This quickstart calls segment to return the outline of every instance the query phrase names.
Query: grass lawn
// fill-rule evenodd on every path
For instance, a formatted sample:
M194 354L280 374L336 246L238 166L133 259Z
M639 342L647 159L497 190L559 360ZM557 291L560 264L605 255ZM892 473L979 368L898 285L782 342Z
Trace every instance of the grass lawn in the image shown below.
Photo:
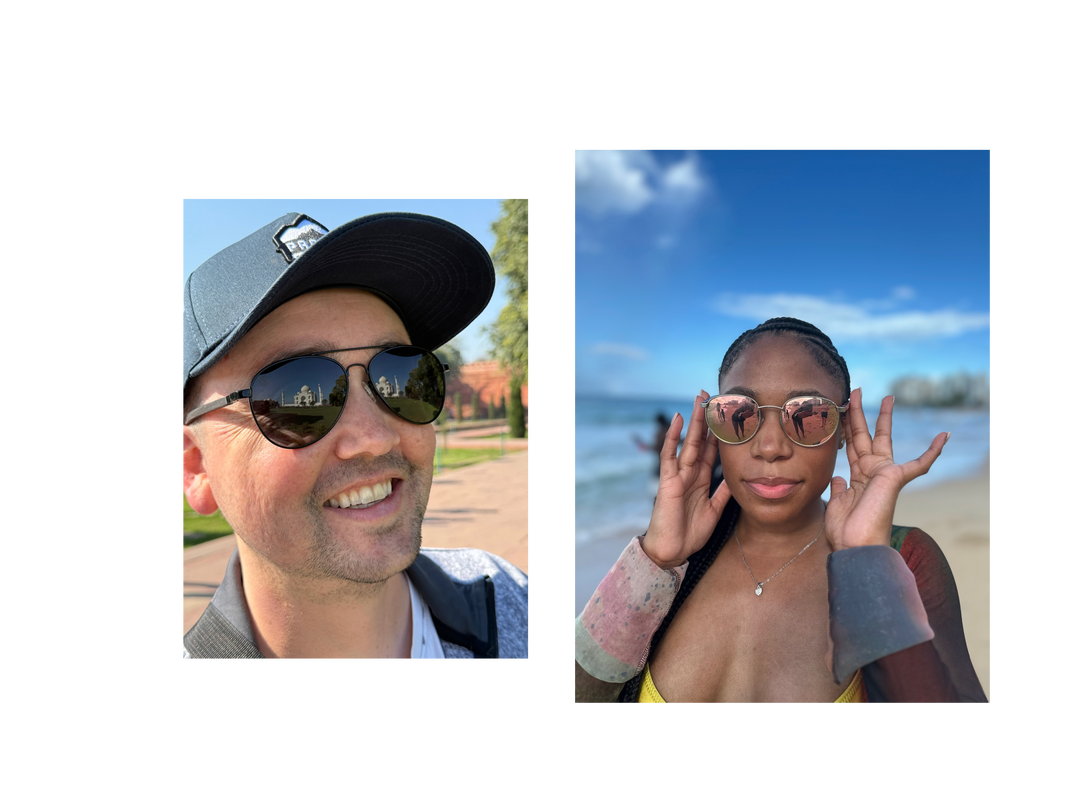
M184 497L184 548L233 533L232 529L219 511L209 516L199 515L190 506ZM442 458L443 471L460 468L464 466L500 457L500 448L438 448Z
M507 439L511 438L508 431L504 434L498 432L484 435L471 437L477 439L490 439L499 438L500 436L505 435ZM528 431L526 430L524 438L528 438Z

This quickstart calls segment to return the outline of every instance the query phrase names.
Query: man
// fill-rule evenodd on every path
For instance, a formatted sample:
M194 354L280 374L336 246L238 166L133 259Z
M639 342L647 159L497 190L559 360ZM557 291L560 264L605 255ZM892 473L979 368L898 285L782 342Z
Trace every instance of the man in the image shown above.
M237 545L220 588L184 640L186 657L527 657L527 576L504 560L476 549L421 549L421 526L431 486L436 419L445 399L444 365L429 352L461 332L486 307L495 286L491 257L473 237L451 223L418 214L375 214L330 231L305 214L289 213L212 257L192 273L185 285L184 490L192 509L207 515L219 508L236 533Z

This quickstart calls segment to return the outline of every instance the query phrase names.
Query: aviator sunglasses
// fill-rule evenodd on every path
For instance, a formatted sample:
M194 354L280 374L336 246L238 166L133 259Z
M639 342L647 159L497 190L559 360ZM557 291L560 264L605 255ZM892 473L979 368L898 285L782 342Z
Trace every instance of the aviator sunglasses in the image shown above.
M706 421L712 433L721 441L727 444L741 444L753 438L762 423L761 409L770 408L781 410L781 422L784 432L791 441L800 446L813 447L818 446L832 438L839 426L841 414L845 413L849 406L838 406L829 399L815 396L802 396L791 398L781 406L761 406L751 397L740 395L718 395L700 404L705 409Z
M369 378L362 384L366 392L384 403L394 414L408 422L419 425L429 424L437 418L445 402L445 371L450 368L427 350L411 346L366 346L288 358L269 364L254 376L249 387L195 409L186 416L184 424L188 425L198 417L247 397L255 423L266 439L277 446L287 449L297 449L309 446L323 437L334 427L344 408L349 394L349 369L355 366L364 368ZM367 364L355 363L345 366L324 354L362 350L381 349Z

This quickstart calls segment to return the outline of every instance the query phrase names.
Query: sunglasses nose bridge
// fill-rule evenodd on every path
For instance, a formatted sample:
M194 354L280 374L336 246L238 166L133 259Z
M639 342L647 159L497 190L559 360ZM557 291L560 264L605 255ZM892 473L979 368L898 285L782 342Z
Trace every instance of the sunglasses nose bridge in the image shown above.
M780 412L776 414L777 424L779 425L781 434L790 439L785 422L786 411L784 406L776 406L758 405L759 421L755 433L755 437L759 436L766 423L768 410L776 410Z
M371 385L371 374L368 366L362 363L355 363L345 366L346 376L353 367L359 367L365 370L365 376L361 383L361 387L373 402L378 403L378 399Z

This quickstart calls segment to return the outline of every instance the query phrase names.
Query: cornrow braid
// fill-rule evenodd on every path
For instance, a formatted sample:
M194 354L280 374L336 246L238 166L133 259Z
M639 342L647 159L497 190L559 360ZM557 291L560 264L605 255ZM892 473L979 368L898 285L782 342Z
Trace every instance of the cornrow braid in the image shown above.
M734 364L745 348L764 335L774 333L795 335L805 346L822 368L842 381L844 389L844 403L850 398L850 378L846 363L829 338L812 324L790 317L770 319L756 327L741 334L733 343L725 355L719 370L718 382ZM731 536L741 513L741 506L732 498L726 506L710 538L702 548L688 557L689 564L682 584L669 611L654 634L651 643L651 650L656 651L678 611L712 564ZM638 702L644 677L643 671L624 684L616 702ZM710 496L714 493L718 482L714 481L710 489Z
M724 357L718 373L718 391L721 379L732 367L747 347L766 334L792 334L802 342L821 367L842 382L844 394L842 405L850 399L850 378L846 362L836 349L829 337L810 323L792 317L780 317L770 319L752 329L745 331L731 344Z

